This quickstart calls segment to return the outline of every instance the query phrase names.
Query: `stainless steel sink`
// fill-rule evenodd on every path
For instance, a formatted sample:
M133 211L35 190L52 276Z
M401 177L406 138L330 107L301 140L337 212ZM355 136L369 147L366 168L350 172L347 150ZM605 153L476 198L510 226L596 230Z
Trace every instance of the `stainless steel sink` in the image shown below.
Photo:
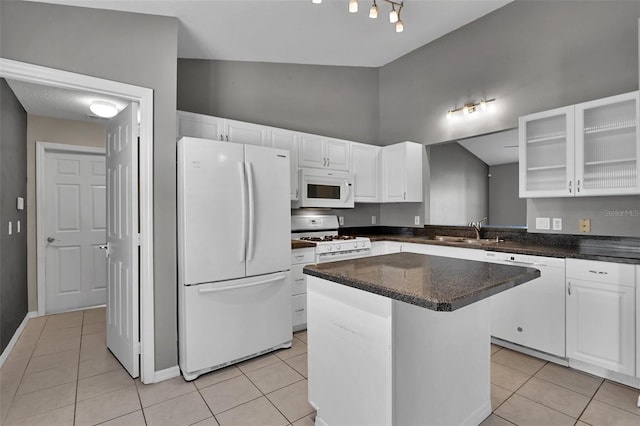
M481 245L490 244L494 244L498 242L496 239L477 239L464 237L450 236L440 236L436 235L435 240L440 241L453 243L476 244Z

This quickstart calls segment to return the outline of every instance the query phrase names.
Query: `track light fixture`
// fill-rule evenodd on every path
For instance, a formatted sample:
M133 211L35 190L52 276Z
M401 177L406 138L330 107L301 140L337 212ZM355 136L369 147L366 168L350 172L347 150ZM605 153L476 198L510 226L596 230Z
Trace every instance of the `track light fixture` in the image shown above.
M456 108L448 110L446 114L446 119L451 119L455 113L462 111L463 115L467 116L471 114L480 110L483 111L489 108L487 104L496 100L495 97L491 99L482 99L477 103L471 101L466 103L461 107Z
M387 3L391 4L391 10L389 13L389 23L395 24L395 28L396 32L403 32L404 28L404 25L400 17L400 13L404 5L403 1L398 2L391 0L381 0ZM377 0L373 0L372 6L369 10L369 17L373 19L377 19L378 15L378 7L376 1ZM350 13L357 13L359 9L358 6L358 0L349 0L348 5L348 9ZM321 4L323 0L312 0L312 3L317 4Z

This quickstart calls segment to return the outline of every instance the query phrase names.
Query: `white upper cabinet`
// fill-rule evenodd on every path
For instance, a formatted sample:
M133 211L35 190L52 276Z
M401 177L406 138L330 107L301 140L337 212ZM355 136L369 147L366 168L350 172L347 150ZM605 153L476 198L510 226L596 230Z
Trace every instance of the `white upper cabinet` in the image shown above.
M267 126L216 117L200 114L182 111L177 111L177 135L178 139L185 136L224 141L263 146L267 145Z
M574 107L570 106L520 117L519 122L519 165L520 177L519 181L521 198L572 196L574 191Z
M245 144L261 146L268 146L267 139L267 133L268 127L266 126L234 120L225 119L225 141L234 142Z
M576 163L575 167L576 179L576 195L589 196L635 194L640 193L640 140L637 127L639 110L638 105L638 91L576 105Z
M382 173L381 176L382 202L422 202L423 198L422 171L423 145L411 142L404 142L396 144L382 147L381 152Z
M299 147L299 167L324 168L334 170L349 171L351 154L350 142L316 135L301 133Z
M520 198L621 195L640 193L640 139L637 127L639 120L638 91L521 117L519 121L520 160Z
M276 148L287 150L290 152L290 170L291 200L297 200L299 193L298 159L298 145L299 133L287 130L275 128L269 128L267 132L267 145Z
M380 202L380 157L381 147L373 145L352 142L351 147L351 170L354 176L354 202L364 202L375 203Z
M224 119L217 117L182 111L177 111L177 139L184 137L192 137L216 140L224 140Z

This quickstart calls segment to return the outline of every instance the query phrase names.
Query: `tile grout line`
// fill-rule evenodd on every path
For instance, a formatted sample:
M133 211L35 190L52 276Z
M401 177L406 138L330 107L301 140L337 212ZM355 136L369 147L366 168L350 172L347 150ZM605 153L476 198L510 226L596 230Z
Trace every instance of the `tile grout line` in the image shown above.
M9 413L11 409L19 388L23 381L29 364L30 363L36 348L41 337L47 322L48 322L49 316L45 315L46 319L39 333L38 332L38 337L35 344L29 354L29 360L26 365L20 376L20 379L16 388L12 395L5 415L2 419L3 422L9 417ZM27 323L31 321L31 317Z
M602 380L602 381L591 397L578 417L576 422L577 424L577 421L582 421L581 418L594 400L595 396L605 382L605 380ZM590 423L584 422L585 423L589 424Z
M84 326L84 311L83 311L82 319L82 323L80 331L80 346L78 350L77 366L76 381L74 400L74 406L73 425L77 424L76 423L77 415L78 399L79 379L79 375L80 361L82 349L82 333Z

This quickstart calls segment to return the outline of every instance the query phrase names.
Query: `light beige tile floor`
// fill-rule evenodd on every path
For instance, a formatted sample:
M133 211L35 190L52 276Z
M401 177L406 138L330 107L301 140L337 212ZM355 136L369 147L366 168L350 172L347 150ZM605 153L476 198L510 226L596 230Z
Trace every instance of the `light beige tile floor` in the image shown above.
M269 354L204 375L190 383L178 377L152 385L144 385L129 376L105 347L105 309L94 309L31 319L10 355L0 370L0 425L16 425L189 425L212 426L221 425L256 426L278 425L312 426L315 414L307 401L307 332L295 333L292 348ZM491 398L493 414L483 422L482 426L497 425L592 425L640 426L640 410L636 406L638 390L500 347L492 344Z

